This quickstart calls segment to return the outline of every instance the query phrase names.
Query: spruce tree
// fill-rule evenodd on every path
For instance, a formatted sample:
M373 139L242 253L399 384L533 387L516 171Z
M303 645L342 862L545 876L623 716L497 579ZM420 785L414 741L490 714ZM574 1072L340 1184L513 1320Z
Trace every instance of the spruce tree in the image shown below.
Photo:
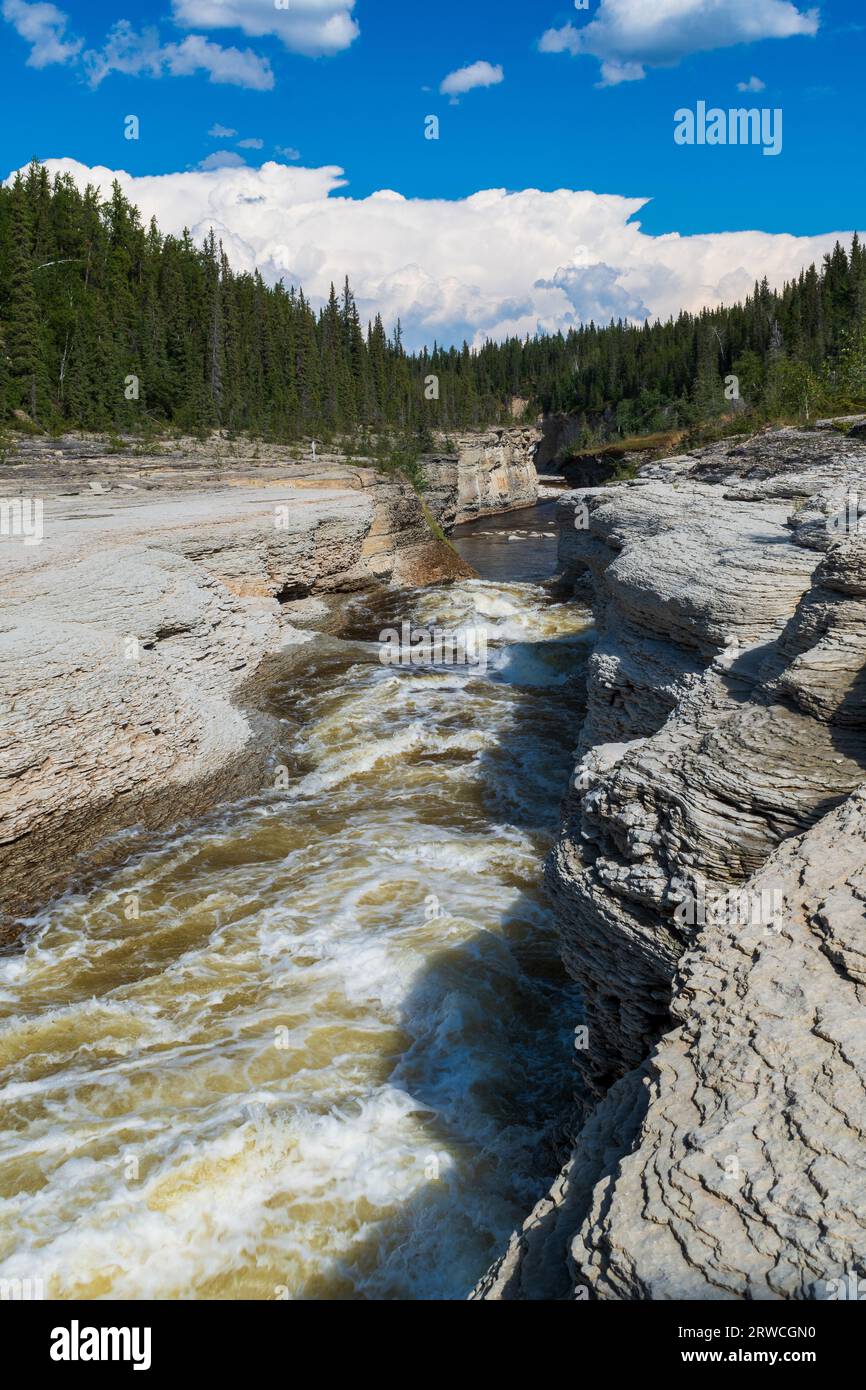
M200 246L189 235L163 236L153 221L147 229L116 183L107 199L35 164L0 192L0 417L22 408L39 423L98 429L130 429L166 425L205 433L216 426L288 440L327 434L396 433L416 446L432 429L453 430L509 420L512 398L526 399L528 419L543 411L567 411L583 422L587 435L668 428L725 412L722 377L740 375L746 404L769 413L780 403L793 412L811 413L819 389L832 404L863 405L866 316L866 255L858 235L775 292L764 277L742 304L661 321L574 324L566 331L479 345L437 344L409 352L401 321L389 332L377 314L364 331L349 279L315 312L301 286L267 285L259 272L235 273L212 232ZM139 400L130 399L124 388L131 376L139 380ZM429 376L438 379L438 400L424 397Z
M45 377L40 338L37 302L34 284L32 252L32 220L24 183L19 174L13 185L10 230L11 234L8 307L4 330L8 350L11 405L26 411L37 423L46 404Z

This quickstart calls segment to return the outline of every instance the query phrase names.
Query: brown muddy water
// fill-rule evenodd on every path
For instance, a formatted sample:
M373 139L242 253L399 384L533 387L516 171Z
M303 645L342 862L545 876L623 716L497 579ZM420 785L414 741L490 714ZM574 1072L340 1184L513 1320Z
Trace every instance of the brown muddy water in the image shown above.
M541 863L554 835L578 729L573 674L589 631L586 611L553 602L538 584L555 566L551 504L465 528L456 542L484 579L347 602L342 636L311 635L272 688L272 707L284 721L285 745L272 782L260 794L160 838L128 836L126 860L87 890L51 904L0 959L0 1279L42 1280L45 1296L59 1298L462 1298L496 1255L555 1173L574 1082L572 1035L580 1005L559 963L552 921L540 887ZM488 640L488 667L388 668L379 661L379 632L404 620L446 629L482 625Z

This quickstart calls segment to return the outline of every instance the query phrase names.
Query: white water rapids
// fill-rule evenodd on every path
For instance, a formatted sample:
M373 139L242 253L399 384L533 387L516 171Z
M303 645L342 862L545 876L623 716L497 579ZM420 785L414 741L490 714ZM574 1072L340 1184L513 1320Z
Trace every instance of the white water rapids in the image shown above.
M574 1080L571 1037L579 1006L559 963L551 916L540 887L540 866L555 830L576 733L571 676L588 618L576 605L554 604L537 584L480 580L355 603L347 637L311 636L273 693L273 707L285 720L287 781L171 835L130 839L128 858L87 890L48 906L23 939L0 958L0 1278L42 1279L48 1297L169 1298L463 1298L548 1184ZM377 631L402 617L444 628L482 624L488 634L490 669L388 669L378 662Z

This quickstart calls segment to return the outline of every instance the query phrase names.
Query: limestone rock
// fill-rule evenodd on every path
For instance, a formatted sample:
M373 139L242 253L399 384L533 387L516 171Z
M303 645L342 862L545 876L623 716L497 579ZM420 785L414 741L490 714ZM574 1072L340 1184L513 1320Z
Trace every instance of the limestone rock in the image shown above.
M859 497L866 494L866 444L835 433L782 430L651 466L634 485L571 494L560 503L562 579L593 595L598 627L578 766L548 871L567 966L583 988L590 1047L582 1056L585 1085L597 1098L565 1170L477 1290L479 1298L807 1298L831 1296L847 1272L866 1270L861 1214L866 1196L864 1015L866 811L866 535L861 533Z
M425 482L425 499L436 520L447 532L455 525L481 517L535 505L538 495L538 477L533 459L539 432L529 428L493 429L483 434L461 435L453 442L454 453L432 455L422 460Z
M433 536L413 489L364 469L322 465L318 473L265 466L257 484L231 468L209 483L187 463L158 480L152 473L147 487L111 485L136 476L133 468L105 474L100 493L88 488L90 461L71 459L55 468L24 460L25 474L7 473L1 484L8 498L25 487L44 504L44 539L30 546L15 534L0 537L0 748L0 876L6 932L30 909L61 888L76 862L126 826L166 826L257 787L276 742L276 726L256 710L250 687L265 659L280 651L295 631L283 615L298 600L393 583L406 586L472 573L451 548Z

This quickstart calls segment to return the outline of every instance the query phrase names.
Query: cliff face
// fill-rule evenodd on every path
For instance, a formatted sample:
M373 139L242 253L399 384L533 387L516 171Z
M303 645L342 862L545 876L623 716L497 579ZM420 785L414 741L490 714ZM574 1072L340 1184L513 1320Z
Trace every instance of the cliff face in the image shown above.
M455 525L481 517L534 505L538 496L538 479L534 458L539 432L530 428L516 427L509 429L497 428L482 434L458 436L454 442L455 453L427 456L423 461L426 501L436 520L447 530Z
M157 829L257 786L276 739L270 722L249 707L250 684L266 657L308 639L292 622L297 601L386 584L408 587L472 574L453 549L433 534L421 503L410 485L329 455L298 463L287 448L238 442L185 440L134 456L108 453L98 438L71 437L50 441L25 438L0 482L0 501L37 497L44 508L44 540L32 546L13 534L0 536L0 698L4 711L0 781L0 938L26 912L61 887L74 863L116 832L137 823ZM532 504L537 494L532 431L514 428L459 438L456 456L431 462L426 508L444 527L480 514Z
M866 538L857 534L858 496L866 496L866 446L831 433L784 431L654 466L637 484L570 495L560 506L562 570L582 592L591 592L598 625L578 767L548 871L566 963L584 990L588 1038L580 1057L588 1087L602 1098L582 1131L570 1163L477 1293L483 1297L762 1298L832 1296L833 1281L865 1266L861 1214L866 1193L864 863L866 859L866 685Z
M3 482L7 498L22 492L43 500L44 540L31 546L8 534L0 540L0 695L4 712L0 769L0 876L7 933L17 917L61 888L74 862L116 831L138 824L159 828L258 786L275 742L276 725L239 700L267 656L310 639L296 622L297 601L394 582L402 587L471 573L451 548L433 536L412 488L361 468L238 464L211 477L190 461L60 460L53 470L29 458Z

